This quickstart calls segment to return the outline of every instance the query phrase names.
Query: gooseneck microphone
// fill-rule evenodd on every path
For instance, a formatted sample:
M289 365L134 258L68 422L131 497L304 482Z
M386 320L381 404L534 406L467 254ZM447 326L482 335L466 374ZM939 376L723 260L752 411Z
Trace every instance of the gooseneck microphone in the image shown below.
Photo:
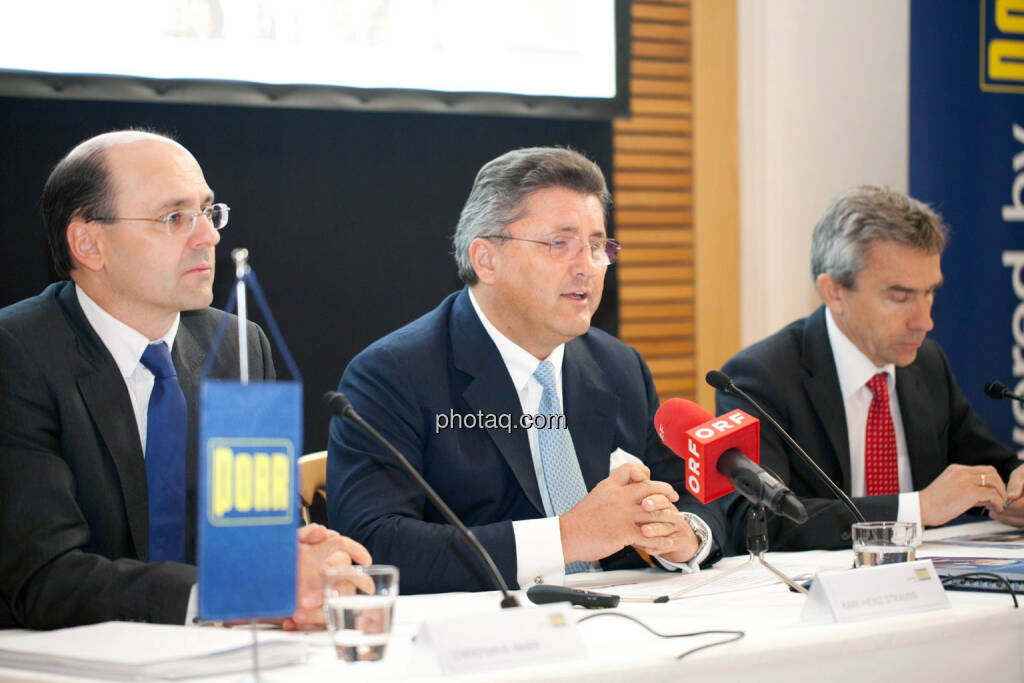
M736 385L730 377L721 371L713 370L706 373L706 383L717 390L727 393L734 393L742 398L762 416L816 475L822 480L851 513L856 521L861 522L867 521L863 515L846 493L833 481L773 417L766 411L750 396Z
M984 384L984 391L987 396L995 400L1009 399L1016 400L1020 402L1024 402L1024 397L1014 393L1005 385L997 380L993 380Z
M475 536L452 511L422 476L394 446L356 413L350 402L342 393L328 390L323 397L323 405L332 416L351 420L367 433L396 459L432 503L450 524L454 526L482 561L496 586L504 594L500 605L504 608L520 606L517 598L512 594L490 555Z

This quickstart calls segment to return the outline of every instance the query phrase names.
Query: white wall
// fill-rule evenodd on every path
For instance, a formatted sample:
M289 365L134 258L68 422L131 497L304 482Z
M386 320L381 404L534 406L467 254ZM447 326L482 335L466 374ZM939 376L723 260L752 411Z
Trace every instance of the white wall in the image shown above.
M744 346L765 337L791 321L810 312L819 302L809 275L810 236L816 222L831 198L849 186L865 183L884 184L906 192L908 183L909 0L738 0L740 157L741 341Z

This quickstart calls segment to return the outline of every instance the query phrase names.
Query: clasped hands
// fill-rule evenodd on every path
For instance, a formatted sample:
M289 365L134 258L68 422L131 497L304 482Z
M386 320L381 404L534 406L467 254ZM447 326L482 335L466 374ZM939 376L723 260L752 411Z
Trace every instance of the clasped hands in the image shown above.
M673 504L679 500L679 494L667 483L650 479L650 469L640 463L627 463L614 470L571 509L559 517L564 562L595 561L608 556L629 545L671 562L680 563L689 561L699 549L699 541L686 519Z
M292 616L283 620L281 624L286 631L312 627L323 627L325 623L322 582L320 572L326 566L343 566L353 564L368 565L372 562L369 552L359 543L317 524L310 524L298 529L298 563L296 581L296 609Z

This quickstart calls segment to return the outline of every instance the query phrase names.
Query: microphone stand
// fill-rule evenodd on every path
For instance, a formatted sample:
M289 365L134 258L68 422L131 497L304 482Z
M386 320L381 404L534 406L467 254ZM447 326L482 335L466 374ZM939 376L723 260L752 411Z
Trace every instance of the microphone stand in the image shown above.
M767 511L764 505L751 501L747 514L747 548L750 555L746 561L719 574L709 579L684 588L668 595L669 601L711 584L757 563L764 567L785 583L792 590L807 595L808 590L795 582L767 561L765 555L769 548L767 529Z

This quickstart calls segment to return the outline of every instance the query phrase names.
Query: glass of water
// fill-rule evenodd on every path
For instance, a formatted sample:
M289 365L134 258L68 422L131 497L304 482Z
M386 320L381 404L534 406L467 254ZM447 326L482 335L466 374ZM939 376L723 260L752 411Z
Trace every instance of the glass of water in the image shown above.
M397 567L388 565L375 565L367 566L352 565L323 568L321 574L327 625L335 646L338 658L350 662L380 660L384 655L392 626L394 608L399 589L399 572Z
M908 522L864 522L852 524L852 539L854 554L854 567L860 567L914 561L917 530L917 524Z

